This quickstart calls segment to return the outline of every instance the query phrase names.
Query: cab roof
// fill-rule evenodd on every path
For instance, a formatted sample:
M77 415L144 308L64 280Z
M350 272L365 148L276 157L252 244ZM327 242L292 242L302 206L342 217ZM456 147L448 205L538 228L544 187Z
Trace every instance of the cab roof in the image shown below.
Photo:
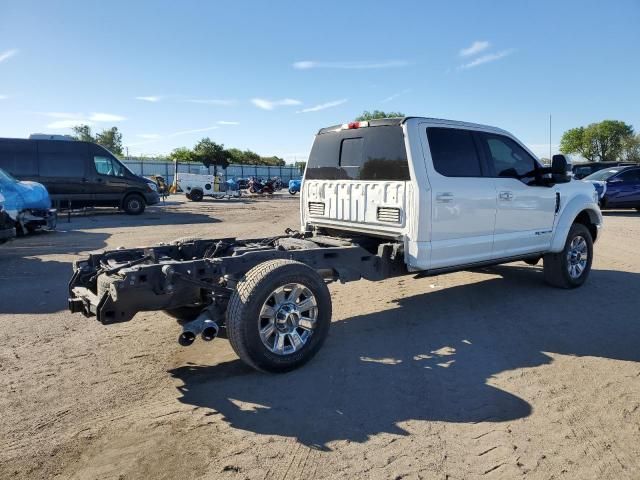
M404 117L393 117L369 120L368 123L368 127L387 126L399 126L410 120L424 120L433 123L451 126L456 126L469 128L489 130L509 135L509 133L502 129L496 127L468 122L428 117L412 116L406 116ZM330 133L344 128L343 124L339 124L319 129L318 134Z

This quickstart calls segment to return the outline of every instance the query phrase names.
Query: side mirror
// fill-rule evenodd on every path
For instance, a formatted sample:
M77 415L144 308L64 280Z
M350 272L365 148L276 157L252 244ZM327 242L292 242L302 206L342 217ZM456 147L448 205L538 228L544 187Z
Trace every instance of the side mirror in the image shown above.
M554 183L565 183L570 182L573 175L571 163L567 159L563 154L557 154L552 156L552 161L551 172Z

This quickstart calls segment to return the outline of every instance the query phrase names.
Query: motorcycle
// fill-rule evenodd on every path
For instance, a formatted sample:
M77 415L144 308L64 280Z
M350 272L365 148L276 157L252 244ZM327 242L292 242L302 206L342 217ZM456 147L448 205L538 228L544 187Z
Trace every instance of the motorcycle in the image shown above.
M253 177L249 181L248 188L250 193L265 194L274 194L274 180L269 180L262 183L257 179Z

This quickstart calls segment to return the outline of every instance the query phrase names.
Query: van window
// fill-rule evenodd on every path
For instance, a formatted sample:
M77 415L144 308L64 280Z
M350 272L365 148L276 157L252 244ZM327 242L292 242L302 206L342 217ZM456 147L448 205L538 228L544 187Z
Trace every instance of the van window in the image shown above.
M505 136L486 133L481 133L480 135L483 141L490 163L493 167L494 175L498 177L507 177L520 178L532 176L537 164L535 159L513 140Z
M38 141L38 149L39 169L41 177L69 177L76 178L85 176L85 167L87 155L87 144L82 142L68 141Z
M97 155L93 157L96 170L98 174L111 176L124 177L124 169L122 165L118 162L114 161L112 158L103 156L97 156Z
M305 175L306 179L329 180L397 180L404 181L410 179L409 170L402 127L396 125L370 127L317 134L310 155Z
M36 142L25 140L0 140L0 167L13 175L20 177L34 177L38 175L37 150Z
M442 175L449 177L481 177L482 175L479 156L476 149L472 132L468 130L431 127L427 129L427 135L433 163L435 170Z

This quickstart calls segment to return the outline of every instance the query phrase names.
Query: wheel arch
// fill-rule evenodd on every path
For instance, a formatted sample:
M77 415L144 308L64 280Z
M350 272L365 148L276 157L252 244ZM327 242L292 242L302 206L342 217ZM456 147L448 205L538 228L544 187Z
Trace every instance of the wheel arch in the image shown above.
M602 215L598 206L590 199L588 200L582 196L578 196L570 201L562 211L556 225L555 232L552 240L550 252L559 252L563 250L565 242L571 226L575 223L579 223L585 225L589 230L595 244L595 242L603 222Z

